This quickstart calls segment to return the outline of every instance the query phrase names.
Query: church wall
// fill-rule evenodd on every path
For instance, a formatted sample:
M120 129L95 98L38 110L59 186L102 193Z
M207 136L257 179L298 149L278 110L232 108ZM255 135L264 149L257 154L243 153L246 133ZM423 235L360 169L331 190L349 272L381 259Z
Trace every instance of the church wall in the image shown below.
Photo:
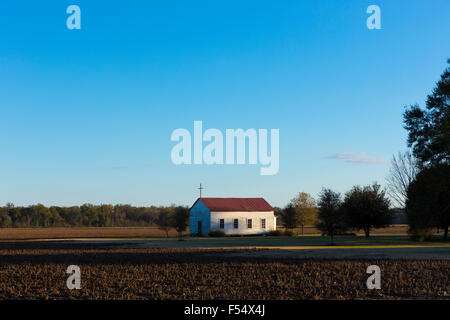
M273 211L263 212L257 211L259 212L238 211L228 212L217 212L213 211L211 214L211 222L210 230L219 230L223 231L227 234L231 235L246 234L263 234L276 229L276 220ZM224 229L220 229L219 223L220 219L224 219ZM261 219L266 219L266 228L263 229L261 225ZM234 219L238 219L238 229L234 229ZM252 219L252 228L248 228L248 224L247 223L248 219Z

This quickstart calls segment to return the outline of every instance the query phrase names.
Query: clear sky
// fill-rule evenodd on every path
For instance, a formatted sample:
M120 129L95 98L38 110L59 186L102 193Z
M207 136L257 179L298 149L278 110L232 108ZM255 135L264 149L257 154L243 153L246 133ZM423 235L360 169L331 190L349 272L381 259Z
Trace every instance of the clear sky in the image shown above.
M354 184L384 183L389 169L389 160L393 154L406 149L406 133L402 126L402 114L406 105L417 103L422 105L446 66L446 60L450 55L450 4L449 0L369 1L247 1L243 0L211 1L38 1L2 0L0 6L0 203L60 205L76 205L84 203L125 203L140 205L192 204L198 195L198 184L203 183L205 197L265 197L272 205L283 206L298 192L305 191L316 197L322 186L345 192ZM222 166L193 165L176 166L171 162L170 153L175 143L169 140L175 128L188 128L192 133L194 120L201 120L205 129L249 128L280 129L280 169L276 176L260 176L259 165ZM71 3L81 7L81 30L68 30L66 9ZM368 30L366 9L371 3L381 7L381 30Z

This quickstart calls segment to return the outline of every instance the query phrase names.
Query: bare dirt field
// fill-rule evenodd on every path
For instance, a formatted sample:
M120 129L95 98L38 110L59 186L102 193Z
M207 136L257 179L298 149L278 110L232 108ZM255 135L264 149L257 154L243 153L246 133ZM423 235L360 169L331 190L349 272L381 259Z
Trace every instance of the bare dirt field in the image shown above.
M188 249L111 249L84 248L79 244L45 250L49 243L27 243L28 249L23 246L11 249L0 248L0 299L7 299L450 299L449 260L344 260L300 259L296 256L271 255L272 250ZM366 286L366 268L372 264L378 265L382 271L382 290L368 290ZM66 267L73 264L80 266L82 278L81 290L69 290L66 286Z
M288 299L450 299L450 259L388 259L384 250L374 255L357 248L344 250L347 256L338 258L334 255L326 257L318 249L309 250L250 249L228 248L199 249L191 248L140 249L117 248L117 243L84 243L76 241L43 242L35 241L2 241L0 245L0 299ZM382 273L382 290L368 290L366 286L366 268L373 264L379 265ZM77 265L81 268L82 286L81 290L68 290L66 284L67 277L66 268L70 265ZM329 249L334 254L340 252Z
M389 235L378 234L368 239L360 236L343 236L335 238L336 246L330 246L328 237L313 236L285 237L245 237L205 238L187 237L181 242L175 237L168 238L149 235L149 228L115 229L85 229L0 229L0 299L218 299L277 299L281 300L302 299L450 299L450 243L438 240L425 243L412 242L404 234L396 233ZM374 263L381 268L382 290L368 290L366 286L366 268ZM81 290L69 290L66 285L67 276L66 269L69 265L78 265L81 270Z

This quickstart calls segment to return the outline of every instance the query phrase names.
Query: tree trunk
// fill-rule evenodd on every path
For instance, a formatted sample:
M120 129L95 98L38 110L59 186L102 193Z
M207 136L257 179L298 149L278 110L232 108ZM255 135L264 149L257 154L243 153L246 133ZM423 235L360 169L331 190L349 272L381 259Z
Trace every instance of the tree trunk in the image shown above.
M302 223L302 237L304 234L304 225Z
M366 239L367 238L371 237L370 236L370 228L366 228L368 229L364 229Z
M446 226L444 230L444 240L447 240L448 234L448 226Z

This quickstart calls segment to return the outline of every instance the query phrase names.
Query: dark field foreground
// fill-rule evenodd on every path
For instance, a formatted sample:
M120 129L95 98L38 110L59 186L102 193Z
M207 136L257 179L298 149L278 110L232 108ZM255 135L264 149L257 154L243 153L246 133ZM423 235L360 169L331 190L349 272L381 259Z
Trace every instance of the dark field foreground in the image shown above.
M310 260L278 256L270 257L269 250L260 250L264 255L259 256L257 250L215 249L146 249L82 248L75 246L50 249L34 244L37 248L9 247L0 246L0 299L450 299L450 260ZM376 263L381 269L381 290L367 290L366 285L366 267ZM81 269L81 290L69 290L66 286L66 268L70 265L78 265Z

